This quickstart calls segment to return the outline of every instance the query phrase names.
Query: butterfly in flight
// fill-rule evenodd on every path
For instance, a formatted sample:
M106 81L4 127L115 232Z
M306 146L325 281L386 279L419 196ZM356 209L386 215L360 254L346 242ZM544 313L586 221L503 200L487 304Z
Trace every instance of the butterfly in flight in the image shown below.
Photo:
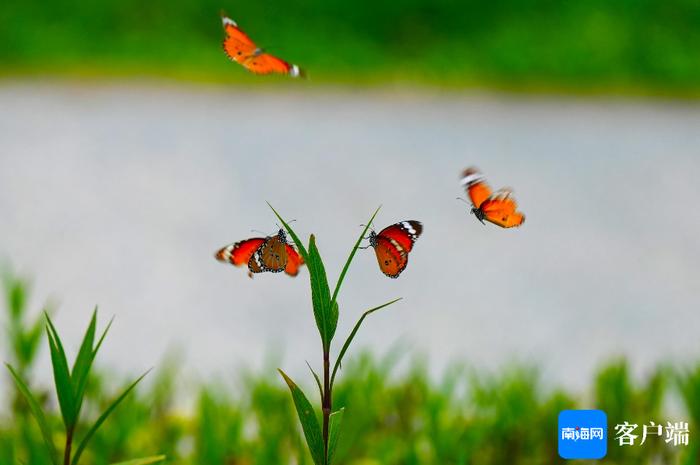
M415 242L422 232L423 228L421 223L413 220L397 222L385 228L378 233L371 231L369 238L369 246L373 247L375 252L380 269L384 274L391 278L397 278L407 266L409 253L412 249Z
M250 278L254 273L269 272L276 273L284 271L291 276L297 276L300 266L304 264L304 260L292 246L288 244L284 230L280 229L275 236L250 238L221 248L215 255L217 260L239 266L247 264Z
M223 43L223 47L226 54L230 59L240 64L251 73L264 75L271 74L284 74L293 77L303 77L304 73L297 65L291 64L277 57L265 52L254 43L247 34L240 29L235 21L222 12L221 19L226 36Z
M465 188L471 200L472 206L471 212L483 225L485 220L504 228L518 227L523 224L525 217L522 212L517 211L517 204L509 189L501 189L495 192L487 185L483 176L476 168L472 167L465 170L462 175L461 183Z

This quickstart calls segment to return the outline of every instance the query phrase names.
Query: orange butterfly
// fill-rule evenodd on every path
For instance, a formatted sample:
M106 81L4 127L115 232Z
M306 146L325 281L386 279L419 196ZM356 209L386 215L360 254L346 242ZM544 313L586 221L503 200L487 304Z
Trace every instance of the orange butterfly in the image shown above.
M525 217L523 213L517 211L517 205L515 200L512 196L512 192L508 189L501 189L492 193L490 188L486 183L482 174L476 168L472 167L465 170L462 175L462 184L466 189L473 205L471 211L483 225L484 220L485 220L504 228L518 227L523 224Z
M253 238L241 241L224 247L214 255L219 261L230 263L236 266L247 264L250 277L253 273L270 272L275 273L284 271L291 276L297 276L300 266L304 264L304 260L292 246L286 242L286 234L280 229L277 235L263 238Z
M239 28L236 22L222 12L221 18L226 36L223 43L223 47L225 52L230 59L240 64L250 72L254 74L284 74L294 77L303 77L304 73L298 66L287 62L270 54L266 53L253 42L246 33Z
M391 278L397 278L404 270L408 263L408 256L411 251L416 240L421 234L423 230L423 226L420 222L413 220L409 220L396 223L385 228L378 233L371 231L369 238L369 246L373 247L375 252L380 270L387 276Z

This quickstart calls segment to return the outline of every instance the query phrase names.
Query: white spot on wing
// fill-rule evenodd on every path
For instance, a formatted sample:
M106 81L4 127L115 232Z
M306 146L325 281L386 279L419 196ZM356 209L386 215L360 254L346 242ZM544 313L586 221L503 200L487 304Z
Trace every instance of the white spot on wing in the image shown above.
M402 227L411 235L414 236L416 235L416 231L409 222L404 221L404 222L401 223Z
M483 176L479 173L474 173L463 177L461 181L461 185L463 186L467 186L472 184L483 179Z
M233 25L231 26L237 27L237 23L233 20L230 18L226 16L222 16L222 23L224 26L229 25Z

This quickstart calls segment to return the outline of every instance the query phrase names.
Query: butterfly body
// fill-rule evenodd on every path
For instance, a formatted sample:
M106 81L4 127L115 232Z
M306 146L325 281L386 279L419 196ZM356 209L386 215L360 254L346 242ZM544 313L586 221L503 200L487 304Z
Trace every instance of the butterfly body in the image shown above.
M222 13L222 23L226 36L223 43L223 47L226 54L230 59L238 63L250 72L254 74L284 74L294 77L303 77L303 72L297 65L291 64L275 56L265 52L262 48L258 47L252 40L238 25L234 20Z
M397 278L403 271L406 267L408 262L408 255L411 251L416 240L422 232L422 224L417 221L411 220L409 221L402 221L385 228L378 233L371 231L369 238L369 244L374 249L380 269L387 276L393 278Z
M477 169L472 167L464 171L462 175L462 184L465 188L469 196L472 203L472 207L471 212L483 225L485 220L504 228L509 228L521 226L525 219L525 215L521 212L517 211L517 204L510 189L504 188L492 193L490 186L486 183L484 177Z

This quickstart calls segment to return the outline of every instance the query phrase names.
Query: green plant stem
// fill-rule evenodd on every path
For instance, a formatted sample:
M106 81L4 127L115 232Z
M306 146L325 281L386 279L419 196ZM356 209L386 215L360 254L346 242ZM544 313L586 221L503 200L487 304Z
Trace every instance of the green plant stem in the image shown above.
M324 349L323 362L324 390L322 400L323 426L322 433L324 448L324 462L327 463L328 459L329 431L329 421L332 408L332 395L330 381L330 354L328 349Z
M71 453L73 438L73 432L74 434L73 428L68 428L66 436L66 442L64 456L64 465L70 465L71 461Z

